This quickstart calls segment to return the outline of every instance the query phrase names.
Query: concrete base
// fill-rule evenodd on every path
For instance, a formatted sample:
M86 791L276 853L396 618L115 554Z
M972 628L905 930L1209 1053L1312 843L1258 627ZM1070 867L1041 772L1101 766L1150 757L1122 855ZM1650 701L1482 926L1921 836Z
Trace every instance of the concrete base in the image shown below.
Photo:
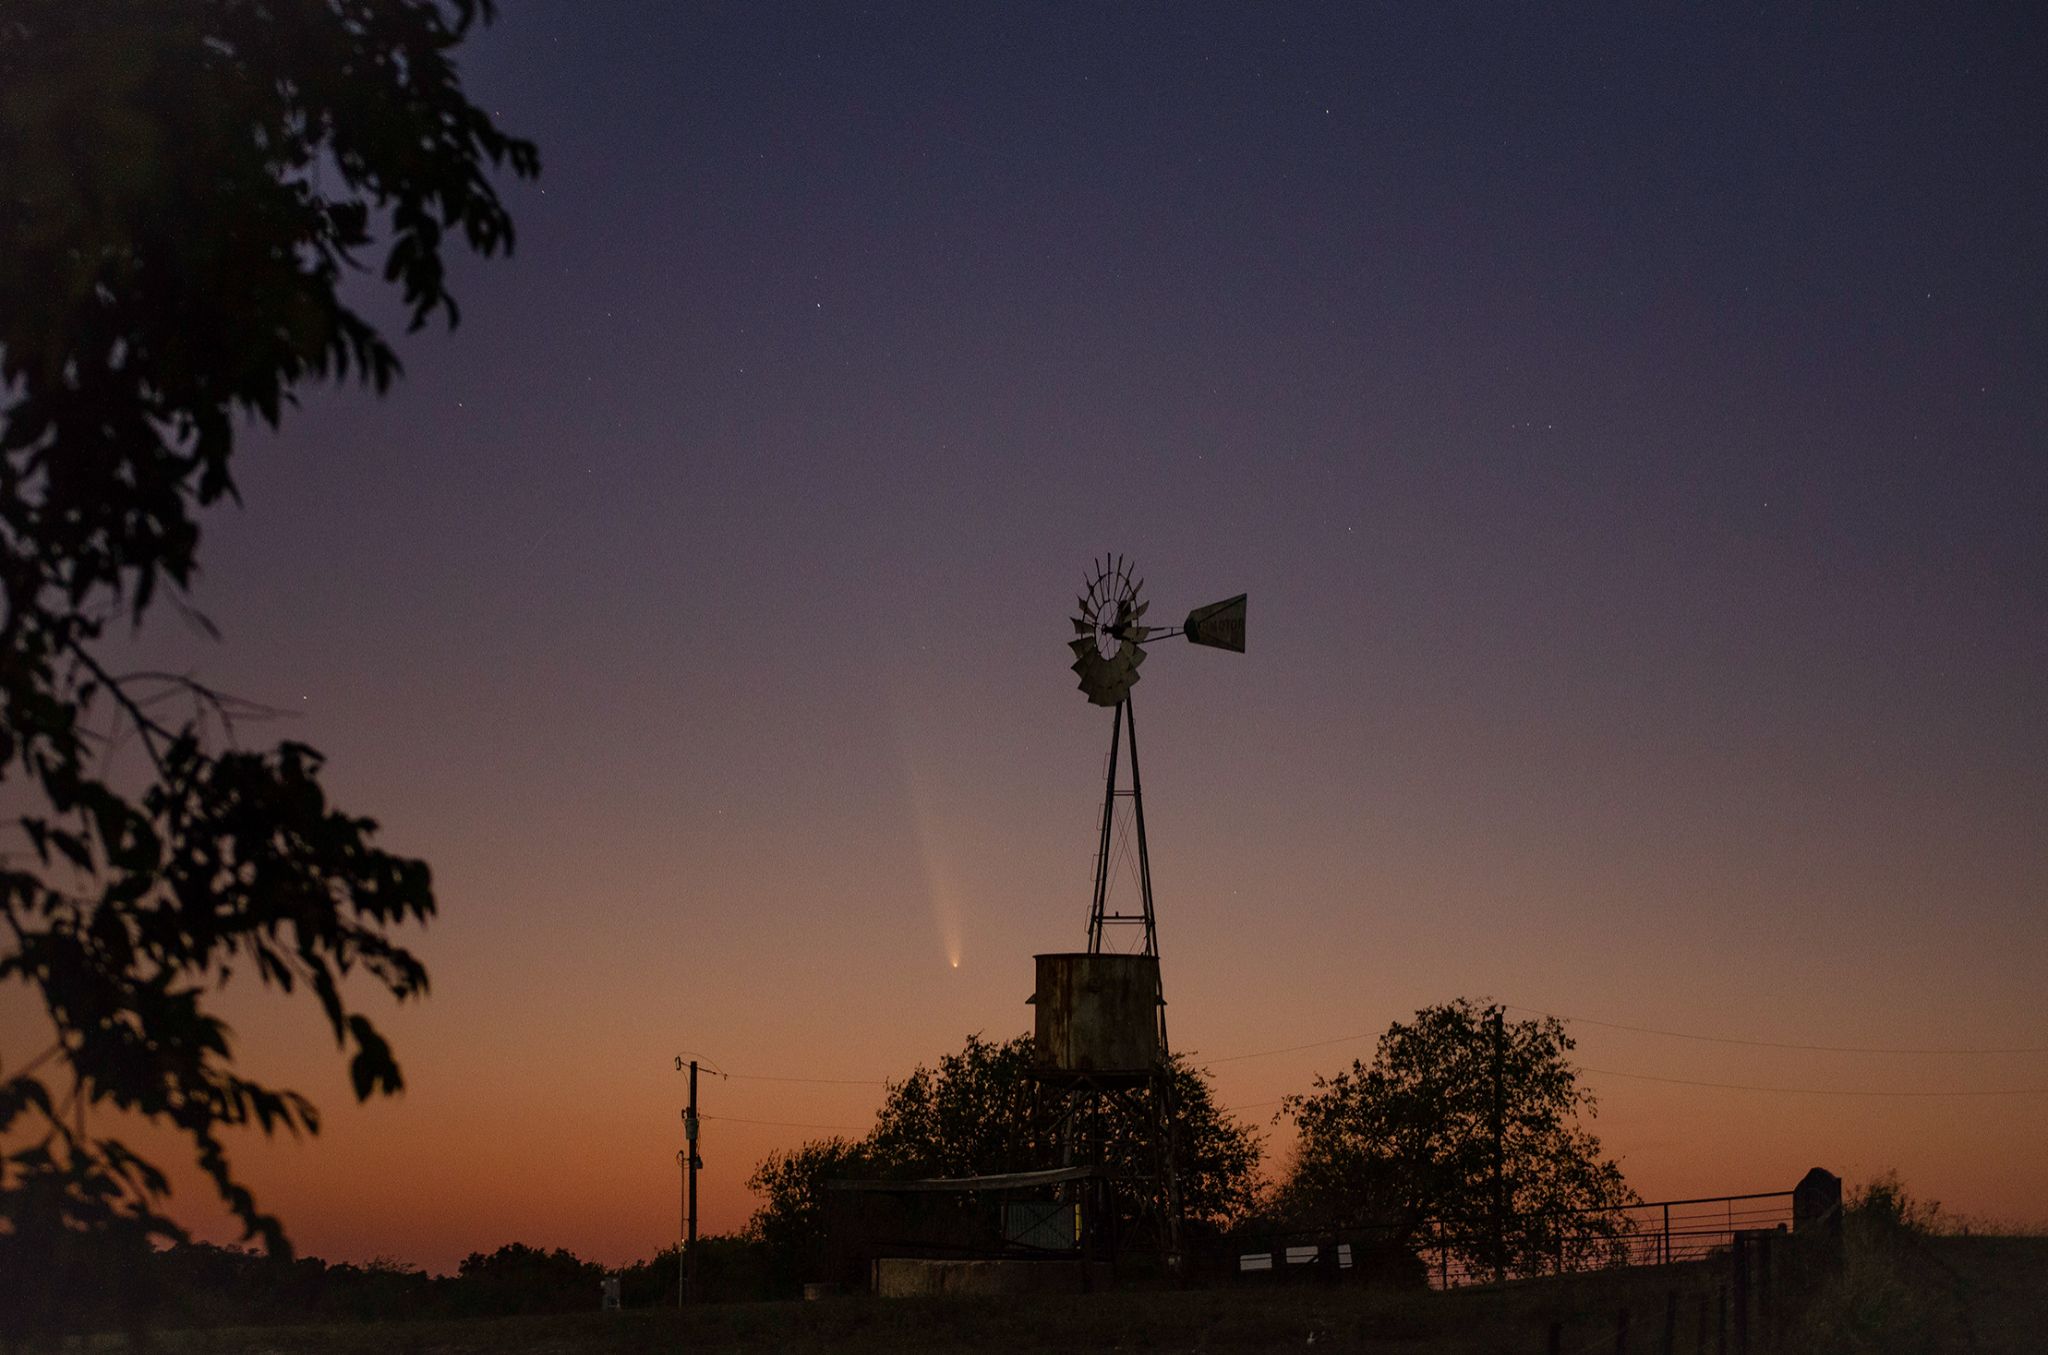
M1108 1278L1106 1268L1097 1263L1092 1278L1087 1264L1079 1260L1060 1260L880 1258L873 1263L874 1290L881 1297L922 1297L1083 1292L1092 1287L1102 1287Z

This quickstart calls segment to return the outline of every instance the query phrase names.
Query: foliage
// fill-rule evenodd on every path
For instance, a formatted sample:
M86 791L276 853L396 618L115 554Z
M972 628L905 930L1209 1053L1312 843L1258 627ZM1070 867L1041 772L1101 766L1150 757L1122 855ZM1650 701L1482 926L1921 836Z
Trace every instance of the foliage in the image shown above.
M764 1199L748 1223L747 1235L763 1244L772 1258L773 1283L778 1292L790 1293L807 1278L821 1274L825 1255L828 1204L824 1181L867 1176L877 1168L867 1143L836 1137L811 1141L791 1150L773 1152L758 1165L747 1181L748 1189Z
M1048 1121L1039 1111L1036 1090L1029 1077L1032 1057L1031 1037L1021 1036L999 1044L976 1034L969 1035L961 1051L942 1056L936 1068L918 1067L902 1080L891 1084L866 1142L872 1157L898 1175L956 1177L1046 1165L1053 1148Z
M1969 1320L1953 1267L1928 1245L1946 1227L1940 1203L1913 1198L1896 1171L1886 1171L1848 1194L1843 1211L1844 1233L1840 1262L1797 1316L1793 1337L1798 1348L1821 1355L1915 1355L1972 1345Z
M1511 1273L1533 1274L1605 1259L1626 1223L1614 1210L1637 1200L1595 1137L1576 1122L1595 1107L1566 1056L1574 1043L1555 1019L1506 1022L1501 1008L1460 1000L1419 1010L1411 1023L1394 1023L1380 1039L1373 1061L1316 1081L1314 1091L1285 1098L1282 1113L1293 1118L1300 1135L1294 1162L1276 1197L1277 1213L1296 1227L1365 1226L1384 1230L1396 1245L1412 1251L1423 1244L1431 1225L1444 1226L1454 1262L1483 1269L1494 1265L1495 1096L1498 1087L1501 1131L1498 1148L1505 1191L1504 1264Z
M1873 1243L1895 1240L1908 1235L1927 1236L1946 1230L1947 1219L1938 1201L1917 1199L1910 1194L1897 1171L1891 1168L1858 1188L1852 1189L1844 1203L1843 1213L1845 1224L1852 1238L1858 1237Z
M332 1264L313 1257L269 1255L207 1244L182 1243L154 1256L147 1272L154 1285L171 1298L166 1320L184 1326L250 1325L302 1321L315 1317L327 1320L369 1320L421 1314L430 1309L437 1281L417 1268L384 1259L364 1265ZM103 1314L101 1321L81 1324L89 1328L114 1325Z
M606 1271L602 1266L579 1259L562 1247L549 1251L513 1242L488 1254L470 1253L459 1265L451 1308L456 1314L522 1314L581 1311L597 1305Z
M765 1300L787 1290L787 1286L776 1284L771 1273L772 1252L759 1238L743 1234L700 1235L696 1242L696 1275L693 1301L710 1303ZM625 1307L672 1307L677 1303L680 1247L671 1246L620 1271L622 1302Z
M381 1258L361 1265L188 1242L153 1253L127 1283L138 1280L167 1298L157 1317L163 1326L186 1328L404 1321L584 1312L598 1309L605 1268L559 1248L552 1251L516 1243L466 1257L454 1275L429 1275L416 1267ZM737 1236L699 1238L699 1297L709 1300L766 1298L764 1246ZM618 1271L626 1307L672 1307L676 1300L676 1247ZM80 1333L112 1329L124 1321L120 1286L111 1285L77 1304L64 1326Z
M1032 1039L1024 1035L1001 1043L970 1034L963 1048L890 1084L873 1129L862 1140L824 1139L766 1159L747 1183L763 1200L749 1229L783 1259L785 1272L814 1273L826 1226L824 1181L833 1177L953 1177L1041 1168L1057 1163L1056 1108L1031 1081ZM1174 1063L1174 1131L1183 1217L1198 1230L1217 1232L1252 1206L1260 1147L1253 1130L1232 1120L1214 1103L1206 1076L1177 1058ZM1080 1160L1099 1160L1114 1172L1150 1172L1149 1150L1133 1127L1118 1120L1076 1128L1074 1148Z
M15 1292L57 1295L110 1256L181 1235L157 1207L168 1190L161 1171L88 1122L106 1109L161 1122L181 1136L249 1235L283 1252L284 1232L233 1176L222 1132L241 1126L316 1133L311 1104L234 1071L228 1031L206 999L238 969L281 991L310 988L344 1049L358 1098L400 1089L400 1068L345 986L359 972L402 999L425 991L426 971L389 933L434 911L427 866L377 847L374 822L327 802L318 752L295 742L256 752L232 743L238 704L184 677L114 672L102 637L118 617L137 627L164 590L178 609L196 568L200 510L236 493L230 467L237 425L253 417L274 426L304 381L359 376L381 392L399 370L389 343L340 294L381 238L383 280L397 288L413 327L455 313L442 252L454 240L485 256L510 247L513 227L486 176L493 165L535 173L533 146L504 134L461 93L452 57L488 0L8 0L0 10L0 388L0 776L22 837L0 860L0 980L31 985L48 1011L53 1044L0 1068L0 1132L21 1146L0 1160L0 1274ZM19 1332L54 1313L10 1302L2 1328ZM139 749L139 769L116 763L121 749Z
M1183 1218L1195 1228L1196 1237L1220 1234L1249 1213L1256 1203L1258 1169L1262 1156L1262 1145L1256 1129L1236 1121L1214 1101L1205 1072L1192 1067L1178 1055L1173 1063L1178 1178Z
M1050 1104L1040 1097L1030 1077L1034 1045L1029 1035L998 1044L973 1034L959 1053L944 1055L936 1069L918 1068L902 1081L891 1085L867 1143L877 1161L904 1175L957 1176L1045 1167L1058 1151ZM1252 1205L1259 1146L1254 1131L1231 1120L1215 1105L1206 1076L1177 1055L1173 1062L1174 1132L1182 1208L1186 1220L1215 1228L1225 1225ZM1150 1172L1149 1148L1129 1124L1119 1121L1105 1124L1100 1143L1089 1139L1090 1126L1076 1126L1075 1154L1083 1161L1096 1154L1113 1172Z

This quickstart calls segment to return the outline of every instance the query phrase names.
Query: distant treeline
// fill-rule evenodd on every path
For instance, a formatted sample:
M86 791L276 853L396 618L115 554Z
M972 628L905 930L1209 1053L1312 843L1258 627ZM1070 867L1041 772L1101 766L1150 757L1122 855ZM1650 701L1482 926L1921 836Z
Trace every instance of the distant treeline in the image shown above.
M1276 1235L1353 1233L1354 1276L1392 1283L1424 1284L1423 1246L1435 1245L1463 1269L1540 1275L1556 1268L1564 1244L1558 1221L1572 1218L1581 1248L1611 1242L1635 1196L1581 1119L1593 1109L1568 1057L1573 1042L1557 1019L1507 1021L1503 1008L1456 999L1389 1026L1369 1065L1359 1060L1281 1102L1299 1135L1290 1166L1278 1180L1261 1183L1259 1137L1215 1100L1208 1073L1182 1056L1168 1062L1182 1243L1234 1275L1236 1252L1267 1250ZM1032 1036L993 1041L975 1034L961 1048L891 1084L868 1134L811 1141L767 1157L747 1181L762 1202L742 1233L698 1240L697 1297L709 1302L796 1297L810 1280L860 1285L878 1236L917 1241L871 1202L827 1188L834 1179L960 1178L1027 1170L1075 1152L1127 1181L1152 1172L1152 1136L1130 1117L1096 1117L1077 1129L1039 1089ZM567 1251L512 1244L466 1257L453 1276L435 1276L398 1262L343 1264L189 1243L154 1251L135 1233L71 1229L39 1266L53 1281L31 1297L30 1330L114 1330L141 1324L194 1327L503 1316L588 1311L599 1307L606 1270ZM640 1308L675 1302L679 1267L673 1247L619 1271L622 1303ZM1126 1190L1096 1204L1091 1226L1112 1237L1139 1226L1140 1193ZM999 1246L1000 1221L993 1200L978 1202L970 1247ZM1442 1231L1442 1220L1488 1219L1501 1204L1500 1227ZM939 1245L961 1246L954 1218Z
M62 1326L72 1331L119 1330L141 1299L160 1326L213 1328L231 1326L483 1317L597 1310L605 1276L619 1274L622 1303L635 1308L676 1302L677 1256L674 1247L616 1272L560 1248L548 1250L516 1243L466 1257L453 1275L434 1275L400 1262L332 1263L311 1256L280 1259L257 1251L188 1242L155 1253L142 1269L138 1294L134 1269L123 1267L119 1284L97 1283L91 1266L70 1268L73 1292L62 1296ZM714 1236L699 1239L697 1294L707 1302L777 1297L787 1285L776 1275L765 1245L742 1237Z

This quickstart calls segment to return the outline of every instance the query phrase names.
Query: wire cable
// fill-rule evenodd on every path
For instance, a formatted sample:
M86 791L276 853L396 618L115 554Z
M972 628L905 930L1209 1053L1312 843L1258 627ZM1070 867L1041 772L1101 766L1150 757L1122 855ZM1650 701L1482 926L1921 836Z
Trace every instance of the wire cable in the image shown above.
M789 1128L829 1130L857 1134L868 1132L857 1127L847 1125L806 1122L792 1122L700 1113L700 1119L761 1126Z
M1904 1047L1848 1046L1760 1040L1699 1034L1567 1015L1524 1005L1503 1003L1505 1009L1547 1017L1563 1022L1693 1041L1806 1052L1897 1055L1955 1056L2031 1055L2048 1053L2048 1046L1966 1047ZM1204 1066L1260 1058L1376 1039L1378 1032L1364 1032L1312 1042L1198 1060Z
M2048 1046L1981 1047L1966 1048L1845 1046L1772 1041L1699 1034L1564 1015L1537 1008L1515 1004L1501 1004L1508 1010L1525 1012L1572 1024L1589 1025L1637 1033L1703 1042L1810 1052L1901 1055L1960 1056L1993 1055L2028 1055L2048 1053Z
M2048 1053L2048 1047L2023 1046L1962 1048L1846 1046L1759 1040L1701 1034L1573 1016L1519 1004L1501 1004L1507 1010L1534 1014L1562 1022L1700 1042L1806 1052L1932 1056L2021 1055ZM2048 1087L1945 1089L1822 1088L1777 1086L1669 1077L1579 1065L1582 1071L1603 1076L1688 1086L1780 1094L1932 1098L2048 1095ZM1378 1032L1367 1032L1205 1059L1190 1053L1191 1061L1203 1067L1376 1040ZM797 1084L887 1087L889 1080L729 1073L698 1056L718 1077L736 1080ZM760 1121L752 1123L785 1124L789 1127L851 1129L847 1126ZM1225 1108L1232 1111L1276 1104L1281 1098Z
M1755 1085L1677 1078L1620 1071L1580 1065L1578 1071L1604 1076L1696 1087L1798 1095L1935 1098L1944 1097L1987 1097L2048 1095L2048 1087L2030 1088L1933 1090L1919 1089L1841 1089Z
M679 1071L685 1059L694 1058L708 1071L723 1080L733 1080L859 1086L889 1086L887 1079L862 1079L784 1075L763 1075L727 1072L701 1053L686 1050L676 1057Z
M1191 1054L1190 1058L1204 1066L1303 1051L1377 1038L1377 1032L1368 1032L1359 1034L1344 1036L1292 1046L1256 1051L1200 1060Z

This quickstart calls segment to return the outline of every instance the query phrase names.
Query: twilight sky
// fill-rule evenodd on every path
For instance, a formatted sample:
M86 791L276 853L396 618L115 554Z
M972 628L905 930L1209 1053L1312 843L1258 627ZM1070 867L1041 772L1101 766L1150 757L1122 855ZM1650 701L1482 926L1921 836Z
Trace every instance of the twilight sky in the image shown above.
M386 1021L411 1085L402 1100L356 1108L311 1004L233 998L241 1057L314 1095L329 1119L318 1141L243 1149L242 1163L304 1249L339 1260L389 1255L439 1268L512 1239L625 1262L675 1237L680 1051L708 1058L703 1226L741 1226L747 1173L767 1150L869 1120L882 1078L1028 1024L1032 952L1081 946L1109 715L1073 691L1066 614L1091 554L1134 555L1160 617L1248 590L1250 653L1157 646L1138 691L1165 980L1176 1042L1217 1062L1218 1097L1256 1120L1419 1006L1463 995L1637 1027L1794 1044L2022 1053L1817 1053L1576 1027L1603 1138L1645 1198L1786 1188L1812 1164L1860 1179L1887 1167L1966 1214L2048 1220L2048 1009L2048 250L2048 36L2033 10L1917 19L1349 5L904 7L510 3L463 62L473 97L543 149L540 185L505 187L521 231L512 260L460 268L461 329L410 337L396 393L314 392L281 435L245 439L242 508L209 518L199 602L227 639L203 645L162 612L144 647L297 717L250 733L320 745L338 796L436 868L443 915L420 939L434 995ZM225 1237L196 1181L185 1217Z

